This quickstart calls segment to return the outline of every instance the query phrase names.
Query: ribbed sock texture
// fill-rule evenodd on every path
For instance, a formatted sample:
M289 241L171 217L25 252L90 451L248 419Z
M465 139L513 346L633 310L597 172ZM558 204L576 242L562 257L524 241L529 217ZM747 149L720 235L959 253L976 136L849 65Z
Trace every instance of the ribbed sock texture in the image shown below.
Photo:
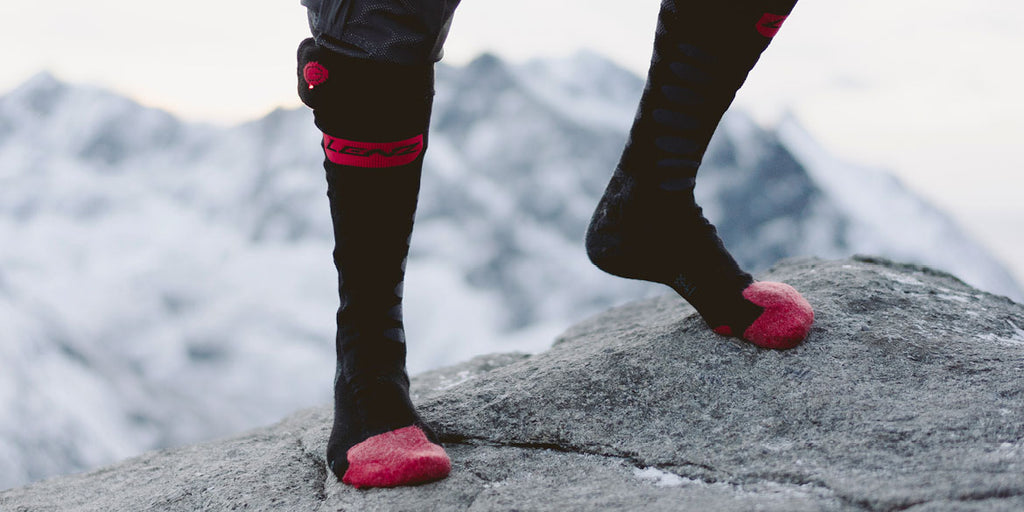
M335 241L334 260L338 272L340 305L337 315L335 398L334 422L327 450L327 462L335 475L358 487L408 485L445 477L450 464L433 431L421 420L409 398L409 381L405 366L406 349L402 309L402 288L419 187L433 92L432 65L403 66L344 57L320 47L310 39L300 44L298 58L299 95L313 110L317 126L324 132L325 169Z

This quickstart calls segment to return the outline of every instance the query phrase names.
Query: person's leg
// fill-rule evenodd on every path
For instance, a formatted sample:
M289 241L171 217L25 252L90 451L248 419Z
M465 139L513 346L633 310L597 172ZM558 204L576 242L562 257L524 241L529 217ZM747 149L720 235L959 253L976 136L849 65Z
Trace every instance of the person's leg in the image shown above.
M451 463L434 434L416 412L409 397L409 380L405 367L406 348L402 312L402 286L419 187L433 95L433 65L455 3L442 0L422 3L422 12L407 11L411 2L345 0L340 2L306 1L315 38L304 40L298 50L298 92L304 103L313 109L316 124L323 133L324 164L335 239L334 261L338 272L340 303L337 320L334 424L327 448L327 464L343 482L358 487L386 487L422 483L446 477ZM358 29L378 22L380 41L362 34Z
M696 174L711 136L747 75L794 6L797 0L743 0L724 2L701 0L663 0L647 84L624 152L586 233L588 255L599 268L617 276L665 283L691 303L716 333L740 337L766 348L792 348L806 337L814 317L810 306L796 290L782 283L756 282L741 269L722 244L713 225L705 219L693 196Z

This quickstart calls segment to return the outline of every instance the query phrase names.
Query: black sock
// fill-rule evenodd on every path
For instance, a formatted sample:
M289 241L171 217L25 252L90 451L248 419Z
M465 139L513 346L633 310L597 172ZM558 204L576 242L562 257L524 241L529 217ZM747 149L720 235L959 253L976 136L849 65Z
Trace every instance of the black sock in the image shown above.
M319 46L309 38L299 48L299 95L314 110L315 122L324 134L325 167L335 240L334 260L339 276L340 307L337 314L335 398L334 423L327 450L327 463L340 479L347 474L349 449L372 437L411 426L419 427L430 442L437 444L437 438L417 414L409 397L409 381L405 367L406 350L402 311L402 286L417 200L433 92L433 64L408 66L344 57ZM384 478L383 483L348 482L358 486L401 485L410 481L394 481ZM384 446L393 453L394 446Z
M707 2L663 0L654 50L645 90L624 152L586 233L588 255L599 268L617 276L665 283L692 304L715 332L741 336L766 309L744 298L744 291L755 281L742 270L724 247L713 225L704 217L693 196L696 174L712 134L745 78L795 4L795 0L770 1Z

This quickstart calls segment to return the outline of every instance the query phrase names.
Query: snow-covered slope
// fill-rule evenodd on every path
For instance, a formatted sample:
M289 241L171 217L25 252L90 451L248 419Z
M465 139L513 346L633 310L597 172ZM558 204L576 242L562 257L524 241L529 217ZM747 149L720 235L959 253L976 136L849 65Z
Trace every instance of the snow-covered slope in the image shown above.
M330 258L332 243L317 133L306 110L279 111L232 129L189 124L100 89L64 84L43 73L0 99L0 400L0 487L89 467L147 449L181 444L276 420L292 410L330 399L335 279ZM486 352L542 349L562 327L586 314L661 289L604 275L588 264L581 244L586 223L620 152L643 82L597 56L587 55L514 67L485 55L464 68L440 67L433 132L406 286L411 370L420 371ZM740 260L755 270L795 253L834 256L867 251L936 265L970 279L974 285L1021 297L1001 266L941 214L880 173L832 161L792 124L770 132L735 111L727 117L711 148L698 185L699 197Z
M915 261L954 272L957 276L990 292L1009 296L1019 301L1023 300L1021 289L1012 276L987 250L968 237L952 218L909 190L894 176L886 172L839 159L822 149L793 118L786 118L776 130L782 143L807 172L810 178L847 221L841 249L854 250L867 254L882 254L901 261Z

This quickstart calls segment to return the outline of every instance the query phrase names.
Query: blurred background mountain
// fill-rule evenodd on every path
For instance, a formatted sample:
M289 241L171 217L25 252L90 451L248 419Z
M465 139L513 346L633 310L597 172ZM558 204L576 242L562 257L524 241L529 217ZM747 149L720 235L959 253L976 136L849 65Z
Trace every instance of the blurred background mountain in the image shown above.
M191 123L99 88L64 83L42 73L0 98L0 395L0 488L99 465L146 450L197 441L272 422L297 408L327 402L331 392L336 278L330 256L333 243L317 132L306 109L280 110L234 128ZM440 66L432 136L405 288L411 371L418 372L487 352L542 350L570 323L612 305L666 290L604 275L588 263L581 244L586 224L623 147L643 80L593 53L513 65L487 54L462 67ZM929 265L951 272L982 289L1021 300L1024 295L1006 268L945 215L884 171L834 159L792 117L765 129L741 111L730 111L716 135L698 179L698 198L738 260L755 272L786 256L813 255L831 258L866 252Z

